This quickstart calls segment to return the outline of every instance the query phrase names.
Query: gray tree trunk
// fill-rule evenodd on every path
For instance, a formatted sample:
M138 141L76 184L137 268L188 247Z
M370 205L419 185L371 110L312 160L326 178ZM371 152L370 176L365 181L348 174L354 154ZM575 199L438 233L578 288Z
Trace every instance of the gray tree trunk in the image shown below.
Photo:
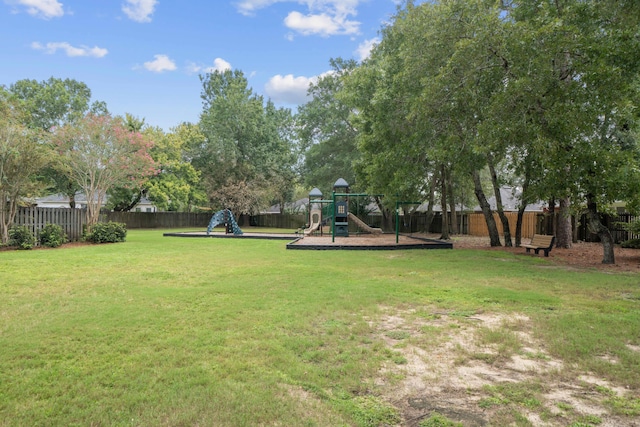
M450 170L447 175L448 188L449 198L449 203L451 214L451 232L455 235L459 234L458 221L455 203L455 199L453 186L452 174Z
M437 184L437 175L433 173L429 187L428 205L427 207L425 228L424 233L428 233L432 222L434 217L433 207L435 202L435 192Z
M488 163L490 171L492 183L496 200L496 206L497 212L502 224L503 228L503 233L506 247L512 247L512 241L508 219L504 212L500 189L500 186L498 182L497 175L493 162L493 158L489 154L488 159Z
M447 207L447 196L446 173L446 166L442 164L441 169L440 179L441 195L441 201L442 223L442 227L440 239L445 240L450 240L449 231L449 225Z
M568 196L559 200L559 208L556 232L556 247L561 248L566 248L568 249L572 247L573 237L573 233L572 220L570 210L570 200Z
M593 195L588 195L587 198L588 225L591 232L596 233L599 237L603 246L603 257L602 264L615 264L614 243L613 238L608 228L601 223L596 203L593 199Z
M489 204L482 188L481 180L479 171L473 171L472 175L474 184L474 192L481 208L488 228L490 240L490 245L493 247L501 246L500 237L494 217Z

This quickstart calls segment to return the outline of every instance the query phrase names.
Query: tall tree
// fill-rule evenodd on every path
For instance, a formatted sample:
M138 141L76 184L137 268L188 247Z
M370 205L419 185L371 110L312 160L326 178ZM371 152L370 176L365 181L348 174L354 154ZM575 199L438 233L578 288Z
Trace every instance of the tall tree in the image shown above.
M500 113L502 129L513 126L514 120L525 117L524 126L535 129L537 137L530 139L526 145L527 161L538 168L533 190L540 199L553 197L561 200L566 212L569 199L575 204L587 203L592 226L603 242L603 263L614 263L613 240L598 219L600 211L614 200L630 200L638 196L627 190L626 182L636 180L632 172L637 169L637 142L631 130L638 126L630 111L637 102L637 85L640 63L637 54L640 44L637 32L640 22L640 4L632 1L565 0L561 1L506 1L506 22L512 34L504 54L509 58L510 75L501 104L493 103ZM568 213L560 213L565 225L559 227L560 235L566 242L571 237Z
M200 145L193 147L193 165L202 173L202 181L211 202L216 208L232 208L237 214L254 212L282 195L283 183L290 183L294 161L290 131L292 123L290 110L276 108L271 101L266 102L249 88L247 80L240 70L217 72L201 76L203 106L199 126L205 138Z
M120 117L89 114L73 124L68 124L55 130L53 140L61 155L57 167L82 189L87 199L87 222L90 227L98 221L100 207L110 189L117 187L139 187L141 181L157 172L156 164L149 154L153 142L139 133L129 131Z
M48 145L44 143L44 135L42 131L24 126L24 111L20 103L9 101L9 94L0 88L0 241L5 245L8 240L8 230L14 220L19 204L25 197L34 196L36 191L41 187L41 183L36 179L38 175L50 160L52 153Z
M342 178L352 185L356 183L354 164L359 158L359 152L356 146L356 139L357 131L349 120L352 111L350 107L340 100L337 95L343 86L343 78L356 68L357 64L354 60L344 60L339 58L331 60L332 71L320 77L317 82L311 85L307 93L313 98L304 105L300 106L295 117L296 123L296 133L303 159L300 173L307 188L317 187L327 194L332 189L333 185L338 178Z
M189 154L191 147L196 147L202 144L204 140L204 136L196 125L184 122L167 133L157 128L148 128L143 132L155 142L150 152L151 156L158 164L159 173L149 178L145 185L146 196L161 210L176 211L188 211L197 206L205 206L207 202L206 193L200 188L201 174L191 163L189 159Z
M140 202L146 191L145 187L146 181L141 181L139 187L132 186L124 187L119 186L113 187L107 192L106 208L112 210L122 212L129 212ZM145 126L145 118L141 119L129 113L125 113L124 121L124 125L127 131L141 133Z
M18 98L25 102L25 106L29 114L28 122L30 127L47 130L80 120L88 113L101 114L106 113L106 104L102 102L91 102L91 91L85 83L70 79L61 79L52 77L47 80L39 82L35 80L20 80L10 85L8 90Z
M97 101L91 102L91 91L85 83L72 79L63 79L51 77L46 81L40 81L26 79L17 81L9 86L8 91L17 98L23 101L27 114L24 119L26 125L31 128L50 132L66 124L71 124L81 119L88 113L101 114L107 113L107 108L104 102ZM67 175L59 173L54 167L47 167L42 174L49 180L52 192L64 194L69 198L70 208L76 208L75 197L76 193L81 190L74 182L69 180Z
M383 199L375 198L383 215L384 228L390 228L396 201L418 201L426 197L432 199L432 191L435 187L435 181L440 175L440 169L433 154L424 149L424 138L417 132L415 120L409 116L409 99L419 86L417 80L400 83L398 77L402 75L404 65L401 48L405 39L404 33L395 25L383 29L383 41L372 50L371 56L355 69L343 77L343 89L337 93L338 98L349 107L352 126L357 130L356 141L360 153L355 162L355 172L360 185L370 193L388 195Z

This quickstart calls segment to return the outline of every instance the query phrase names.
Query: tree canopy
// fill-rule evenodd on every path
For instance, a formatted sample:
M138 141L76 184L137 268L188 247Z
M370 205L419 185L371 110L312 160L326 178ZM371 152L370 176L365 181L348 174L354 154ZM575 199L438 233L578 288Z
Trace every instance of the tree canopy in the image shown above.
M201 76L203 108L200 119L199 126L204 138L200 143L192 146L192 163L201 174L204 187L213 208L230 208L238 214L255 212L274 201L284 200L288 192L293 192L294 165L295 159L290 129L292 121L291 110L278 108L270 101L265 101L250 88L244 75L240 70L217 72Z
M14 220L18 206L24 198L33 197L43 185L38 179L39 172L49 163L52 153L45 140L46 136L40 130L30 128L24 125L24 118L28 113L21 104L11 100L8 93L0 87L0 241L5 245L8 240L8 230Z
M81 188L87 199L87 223L91 226L97 222L101 204L103 203L109 190L118 187L139 187L141 181L157 172L157 165L148 152L154 143L139 132L132 132L126 127L122 118L108 115L97 115L89 114L73 124L68 124L55 130L52 139L58 152L57 167Z

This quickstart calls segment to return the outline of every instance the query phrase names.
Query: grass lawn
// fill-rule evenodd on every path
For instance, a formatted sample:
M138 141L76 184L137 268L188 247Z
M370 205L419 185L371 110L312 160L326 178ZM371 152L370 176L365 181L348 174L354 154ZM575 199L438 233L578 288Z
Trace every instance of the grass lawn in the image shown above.
M379 382L383 366L405 365L400 349L390 348L385 339L425 346L446 340L447 334L423 323L443 314L462 322L479 314L522 315L531 320L533 336L544 343L545 356L564 362L557 376L595 375L612 386L599 389L612 414L622 421L640 417L640 287L637 275L568 270L552 265L542 257L520 257L497 251L466 250L348 251L287 251L283 241L162 237L162 230L130 231L126 243L67 247L50 250L0 252L0 426L152 426L251 426L255 425L318 426L403 424L402 415L385 396L385 386ZM419 330L383 337L377 330L380 319L396 311L423 322ZM497 387L484 389L482 404L496 412L524 412L529 400L505 402L507 392ZM514 335L484 332L483 340L510 354L524 353L522 346L509 344ZM561 407L563 415L547 414L571 425L598 425L598 417L587 419ZM456 357L483 359L460 348ZM513 425L532 425L512 414ZM449 424L428 424L433 417L423 419L421 426ZM617 387L628 391L623 397Z

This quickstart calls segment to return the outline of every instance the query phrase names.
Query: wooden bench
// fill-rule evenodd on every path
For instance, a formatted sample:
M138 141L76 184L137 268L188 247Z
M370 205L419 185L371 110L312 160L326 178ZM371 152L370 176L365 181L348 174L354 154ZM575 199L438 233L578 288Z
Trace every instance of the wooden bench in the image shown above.
M529 253L532 248L535 252L535 254L538 254L540 250L544 250L545 257L548 257L551 250L555 241L555 237L550 235L546 235L534 234L534 235L530 243L522 245L522 247L526 248L526 252Z

